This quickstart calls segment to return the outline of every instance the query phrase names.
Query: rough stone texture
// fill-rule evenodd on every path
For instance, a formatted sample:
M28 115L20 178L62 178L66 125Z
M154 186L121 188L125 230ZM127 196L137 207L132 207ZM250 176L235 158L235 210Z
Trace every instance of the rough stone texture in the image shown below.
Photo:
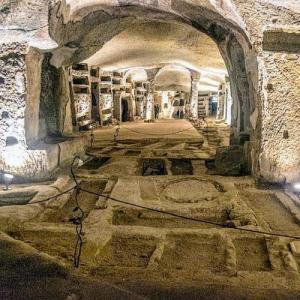
M41 84L41 74L43 55L34 49L30 49L28 54L26 56L26 62L27 88L26 106L25 115L25 129L26 141L29 146L38 141L39 137L39 124L40 126L39 117L40 106Z
M155 77L154 82L155 88L156 90L165 91L171 91L169 90L178 91L184 91L189 93L191 90L191 72L187 68L180 66L171 64L164 67L159 70Z
M90 112L91 110L91 106L90 95L88 94L75 94L74 97L74 101L76 106L77 106L79 114L80 113L85 114Z
M47 17L48 11L48 5L47 1L39 0L32 1L28 0L17 1L3 0L0 5L0 25L8 29L20 30L25 31L33 31L41 28L48 25L48 21ZM18 18L15 16L19 16Z
M132 3L130 9L123 5L121 10L114 10L108 3L98 2L81 2L79 6L75 6L71 0L68 8L63 6L52 6L51 25L50 32L57 43L63 45L55 51L52 62L59 65L81 60L93 54L112 37L119 34L122 30L143 24L144 20L156 21L160 18L173 23L174 21L186 23L186 19L190 21L193 27L207 33L219 44L223 57L232 77L234 105L236 112L233 124L233 132L237 138L239 132L250 132L250 113L254 112L257 106L255 97L256 92L251 89L256 87L252 80L256 72L255 56L249 44L242 20L236 13L232 4L228 1L221 6L210 1L203 3L197 3L171 1L167 3L153 2L147 4L141 1ZM62 23L58 23L54 15L61 16ZM246 61L252 66L247 71ZM105 32L99 34L99 28ZM254 128L259 133L260 127ZM256 152L258 147L254 142ZM220 26L215 23L218 19ZM80 26L82 21L85 26ZM70 20L79 21L75 23ZM125 4L120 1L120 5ZM65 45L69 45L68 50ZM130 4L127 0L126 5Z
M43 60L41 80L42 85L41 86L40 114L40 136L44 137L48 134L53 135L57 135L59 131L58 128L58 97L59 97L57 85L59 81L59 73L57 69L51 65L50 65L49 61L51 58L51 54L47 54Z
M8 173L12 174L16 176L18 181L18 177L23 177L27 179L34 180L43 180L47 176L49 171L48 166L48 158L45 150L26 150L20 147L15 149L10 149L13 147L7 147L0 152L0 169Z
M295 26L269 26L264 30L263 43L263 50L268 51L278 51L294 53L300 53L300 29Z
M198 94L199 88L198 90L199 80L195 79L192 80L191 93L191 103L190 101L191 117L194 118L198 118Z
M13 44L2 45L0 49L0 147L6 146L6 139L11 136L17 139L20 144L25 148L26 146L24 122L26 105L26 83L27 85L26 76L26 68L25 55L27 51L27 46L17 43L11 43Z
M262 131L263 139L262 143L263 151L261 158L261 171L263 176L270 180L279 179L291 181L299 179L300 157L300 136L299 132L300 116L300 102L299 98L300 90L300 79L299 75L300 69L300 54L294 54L270 53L264 53L264 62L267 75L265 88L268 96L264 105L262 122L263 127ZM287 136L284 135L284 131L288 132Z
M221 147L217 149L215 162L216 172L219 175L232 176L236 176L243 175L247 174L247 165L244 153L244 148L241 146L232 146L228 147Z
M260 110L261 110L261 139L259 163L260 174L266 179L272 181L293 181L299 179L300 154L299 147L299 132L298 128L299 120L299 90L300 86L299 79L300 58L298 53L291 54L262 51L264 29L275 24L279 27L294 24L294 31L299 30L300 21L299 5L292 1L286 1L279 3L275 1L245 1L235 0L238 11L246 23L250 36L251 41L258 53L259 71L259 91L261 98ZM288 130L290 136L286 139L283 138L283 131Z
M212 68L225 69L225 65L218 48L216 44L210 37L190 26L175 23L155 22L148 22L137 25L134 25L117 35L105 44L102 48L89 58L85 62L91 65L98 65L103 69L111 70L132 67L148 66L166 64L171 64L177 61L184 66L189 67L194 67L195 69L208 68ZM207 51L211 53L207 57ZM172 49L172 51L167 50Z
M100 197L80 191L76 203L74 191L40 205L22 205L15 207L0 207L0 228L10 237L0 234L1 292L10 291L18 299L133 299L246 299L298 299L300 291L299 258L291 246L291 239L269 236L267 232L300 236L299 209L283 192L270 188L256 187L253 177L224 177L207 174L203 163L192 164L194 174L184 175L167 174L158 176L144 177L136 173L142 153L136 151L129 159L122 150L137 150L146 151L146 146L154 149L168 142L164 137L152 139L140 135L135 141L130 139L132 133L128 132L117 145L110 139L106 140L99 134L108 130L97 129L95 143L98 147L91 149L93 158L76 171L76 176L81 182L81 187L104 196ZM37 192L31 203L54 195L59 191L65 190L74 182L64 175L53 184L27 187L16 187L8 194L25 195L24 190ZM78 215L77 202L84 211L83 243L79 272L73 268L74 243L76 236L74 225L67 221ZM174 154L174 144L177 149L188 141L181 136L174 138L165 149L163 160ZM70 287L61 277L61 262L70 269L70 275L76 275L75 281ZM123 203L107 200L105 195L133 203L135 207ZM181 160L190 156L195 151L191 150L177 155ZM47 261L32 259L32 254L43 257L47 254ZM173 129L186 120L172 120ZM59 263L49 268L51 257L55 257ZM192 144L199 144L200 140L190 133L190 138L194 137ZM0 190L0 200L4 200L8 193ZM54 276L57 284L52 285L49 276ZM250 230L264 230L263 236ZM106 156L116 156L103 161L104 150ZM40 283L44 276L46 281L45 287ZM162 126L154 131L159 132L166 128ZM141 123L155 128L156 123L146 124ZM112 289L116 289L116 295L112 297ZM169 212L170 216L157 211ZM212 287L207 290L207 281ZM104 281L107 288L101 287ZM128 295L123 294L125 287ZM154 209L149 211L145 207ZM91 281L93 286L87 284Z

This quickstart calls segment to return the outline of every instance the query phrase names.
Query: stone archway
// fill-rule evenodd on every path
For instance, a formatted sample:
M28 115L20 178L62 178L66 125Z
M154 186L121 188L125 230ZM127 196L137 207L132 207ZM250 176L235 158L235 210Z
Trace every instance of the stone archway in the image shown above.
M255 120L256 128L250 126L250 115L253 111L258 112L255 116L259 120L259 101L255 98L258 82L251 79L257 77L257 64L255 52L250 43L242 21L229 0L223 2L222 6L209 1L201 4L188 1L174 1L164 2L156 1L138 2L134 0L102 1L69 1L52 1L49 5L49 18L48 22L49 33L52 39L51 48L54 40L58 46L50 51L43 45L44 58L42 70L42 90L47 91L47 85L60 92L58 94L48 95L42 92L40 107L40 112L34 111L48 120L41 134L30 138L37 140L48 134L63 135L70 127L72 116L68 107L68 87L67 80L68 76L66 67L72 64L80 62L92 55L114 36L131 25L156 21L188 25L210 36L218 45L230 74L236 74L233 83L234 107L236 114L233 124L234 139L238 141L240 132L246 130L254 142L252 152L253 158L259 153L260 133L260 123ZM48 103L51 107L53 114L49 115L49 108ZM35 42L34 47L39 51L39 45ZM254 173L258 172L258 166L254 164L255 168ZM242 59L234 60L242 53Z
M238 143L240 134L244 136L249 135L254 141L260 137L260 130L258 121L255 128L251 125L250 118L252 114L260 111L255 91L258 83L253 81L257 72L257 63L255 53L248 39L243 23L236 13L234 8L227 0L222 8L208 4L197 5L184 1L180 5L175 3L167 4L161 4L154 2L147 3L132 1L119 1L113 4L109 4L104 1L93 1L90 5L86 2L76 6L70 0L68 6L62 1L52 6L50 17L50 33L52 37L58 44L58 48L52 52L51 64L59 68L82 61L96 52L108 41L123 30L130 26L155 20L173 23L180 23L191 26L198 30L207 34L216 42L226 64L231 81L233 98L232 139L234 143ZM256 145L252 152L253 157L258 150L259 141L252 144ZM64 120L60 120L56 124L63 124ZM255 169L258 167L253 159Z
M181 23L187 24L210 35L218 44L231 75L242 73L232 92L239 101L234 100L233 130L238 140L239 131L251 129L251 153L253 165L253 173L269 181L278 182L299 180L300 157L299 152L298 116L295 108L299 106L299 101L296 96L299 91L297 71L299 67L299 47L296 47L299 35L299 11L298 6L287 1L263 0L250 0L246 1L230 0L217 1L163 0L53 0L49 1L37 1L32 6L23 1L3 3L5 8L1 13L2 26L1 30L0 63L2 67L0 78L0 97L2 101L0 125L0 150L5 149L8 136L16 138L23 150L39 156L35 149L42 149L44 156L46 146L40 143L46 133L44 128L38 129L40 99L41 61L49 54L49 61L60 70L48 77L54 77L54 84L48 84L56 87L60 80L61 66L81 61L96 51L125 27L150 20ZM59 135L65 123L60 120L70 115L70 111L63 109L61 114L55 113L51 128ZM242 54L242 66L236 66L234 62ZM63 107L64 101L55 98L54 102ZM48 168L53 169L57 164L48 162ZM44 61L44 70L50 69L49 63ZM245 83L247 92L240 91ZM244 117L239 114L241 109L245 110ZM37 171L33 175L38 177L41 172ZM26 167L26 174L32 172ZM3 161L1 157L0 162L2 167ZM35 124L30 129L29 124Z

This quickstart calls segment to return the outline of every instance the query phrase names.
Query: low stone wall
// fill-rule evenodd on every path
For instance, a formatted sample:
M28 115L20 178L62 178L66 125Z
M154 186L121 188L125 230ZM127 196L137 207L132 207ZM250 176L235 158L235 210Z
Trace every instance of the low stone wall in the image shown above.
M42 181L53 177L58 168L64 168L71 164L73 159L76 154L83 155L86 149L89 144L90 140L88 135L83 135L60 143L50 144L40 143L35 150L28 150L21 147L7 147L0 152L0 170L7 173L13 174L19 182L28 181Z

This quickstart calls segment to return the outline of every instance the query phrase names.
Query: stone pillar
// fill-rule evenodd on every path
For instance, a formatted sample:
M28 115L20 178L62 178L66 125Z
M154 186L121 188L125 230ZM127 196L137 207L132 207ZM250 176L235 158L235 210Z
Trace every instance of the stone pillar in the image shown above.
M147 95L145 101L146 101L145 106L146 110L144 113L145 119L148 120L154 120L154 98L155 82L156 76L158 73L160 69L161 68L154 68L152 69L146 69L148 81L147 88Z
M226 100L225 84L221 84L218 93L218 102L217 119L220 120L224 120L224 114L226 110Z
M192 118L198 118L198 89L200 77L200 73L194 72L192 73L191 82L191 89L190 108L190 113Z
M37 141L38 137L39 117L39 89L41 66L41 56L37 51L31 52L29 46L25 43L0 44L0 170L14 175L19 177L41 179L47 172L48 168L46 152L42 150L28 150L28 145Z
M148 90L148 93L146 99L146 106L145 119L148 120L153 120L154 118L154 81L151 81L148 85L147 92Z
M231 90L229 78L226 77L226 81L225 85L226 89L226 105L225 109L226 109L224 117L225 117L225 122L229 125L231 125L231 121L232 105L232 101Z

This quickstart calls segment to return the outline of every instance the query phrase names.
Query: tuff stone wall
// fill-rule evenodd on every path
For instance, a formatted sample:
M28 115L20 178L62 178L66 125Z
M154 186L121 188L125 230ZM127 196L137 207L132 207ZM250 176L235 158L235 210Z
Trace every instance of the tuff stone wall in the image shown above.
M41 87L40 110L40 136L44 138L47 134L52 135L59 135L58 114L58 100L59 94L57 85L59 82L60 75L58 69L52 66L49 62L51 58L51 54L47 54L43 60L41 77Z
M75 104L78 108L78 111L83 114L90 113L91 109L91 105L90 96L89 94L75 94L74 96L74 100Z
M8 172L18 176L22 176L33 179L43 179L48 170L48 161L46 151L40 150L28 150L28 145L37 139L38 119L39 83L40 81L39 70L41 59L40 55L36 52L30 50L27 44L21 43L12 43L10 44L2 44L0 48L0 171Z
M258 92L261 98L260 108L261 112L261 119L257 121L261 123L260 149L258 161L261 176L268 181L294 181L300 178L300 131L299 127L300 115L300 81L299 77L300 67L300 48L292 47L289 40L292 29L294 32L293 39L293 44L300 42L300 4L290 0L284 1L278 7L274 1L234 0L237 9L246 24L250 39L258 54L259 71L258 84L259 88ZM270 26L282 27L281 36L280 47L267 50L266 52L263 48L264 31ZM289 29L285 36L284 29L287 25ZM286 40L286 48L284 45Z
M30 48L28 53L26 56L26 68L27 88L27 92L25 114L25 131L26 141L28 146L34 145L40 138L39 133L39 115L40 107L41 85L41 70L43 55L35 49Z
M17 139L18 143L24 147L26 147L25 129L24 125L26 105L27 89L25 56L27 52L27 46L19 43L12 43L10 44L5 44L0 46L0 148L6 147L6 141L7 137L13 137Z
M262 175L270 180L274 177L283 180L285 178L289 181L300 179L300 166L300 101L299 97L300 93L300 54L271 53L263 52L265 77L263 82L265 91L265 99L263 107L262 130L262 154L260 158Z

